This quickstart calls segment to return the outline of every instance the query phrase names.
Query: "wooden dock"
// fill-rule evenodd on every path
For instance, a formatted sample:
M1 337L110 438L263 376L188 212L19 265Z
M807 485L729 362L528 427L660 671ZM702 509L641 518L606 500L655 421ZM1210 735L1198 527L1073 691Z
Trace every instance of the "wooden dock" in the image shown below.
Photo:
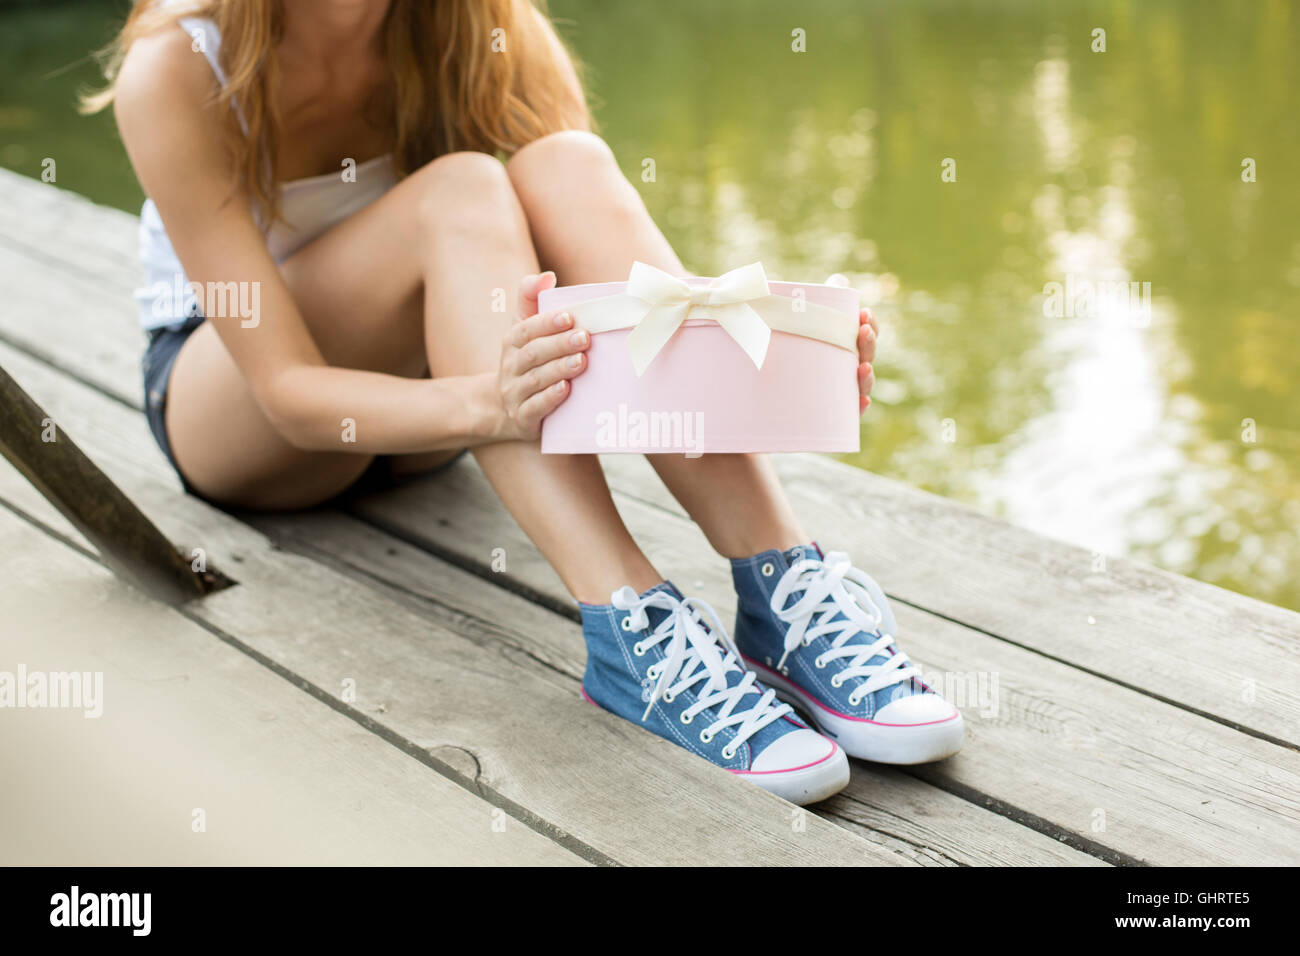
M963 709L969 735L963 753L939 764L905 770L856 762L847 791L804 812L580 700L584 651L574 607L551 570L499 504L469 456L442 473L326 510L287 516L232 515L184 494L144 424L139 366L143 343L131 294L138 282L135 217L0 170L0 364L180 547L198 549L237 584L174 610L122 589L75 530L14 470L0 462L0 669L11 668L43 625L42 645L97 662L119 699L137 694L185 717L151 764L98 765L79 751L49 757L51 780L65 780L85 758L90 788L120 795L138 778L165 781L132 804L161 818L224 799L194 753L243 747L246 791L307 800L316 843L369 847L366 862L955 865L1243 865L1300 863L1300 614L1118 558L1096 571L1092 553L1029 533L940 498L817 456L788 456L778 463L804 524L873 573L893 600L904 647ZM622 514L653 560L729 620L735 608L728 570L639 458L611 456L604 462ZM243 803L242 829L212 839L204 859L268 862L259 834L297 827L285 806L258 813ZM194 859L187 827L135 861ZM63 824L91 826L85 806L70 804ZM112 612L130 622L104 637L95 628Z

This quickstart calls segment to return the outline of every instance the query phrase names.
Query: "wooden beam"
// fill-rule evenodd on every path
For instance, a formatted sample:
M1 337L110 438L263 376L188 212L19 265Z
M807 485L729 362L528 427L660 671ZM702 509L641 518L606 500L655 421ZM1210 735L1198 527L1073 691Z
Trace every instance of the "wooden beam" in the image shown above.
M240 519L178 491L178 481L149 436L140 414L0 344L0 358L47 408L84 437L86 447L130 496L155 512L172 537L201 543L220 567L240 567L242 584L178 609L181 614L306 693L352 719L357 733L372 733L506 813L510 828L523 824L589 862L634 865L867 865L916 865L922 861L801 810L627 721L583 702L570 678L538 664L530 649L511 644L512 637L436 620L398 602L360 575L347 576L317 561L283 550ZM71 538L75 531L18 475L0 467L0 498ZM470 607L488 607L500 589L449 565L434 572ZM553 641L581 642L576 624L552 616ZM520 604L497 601L500 615L515 615ZM659 839L662 834L687 834L689 839Z
M179 604L215 589L219 579L215 574L198 574L141 510L98 468L1 366L0 371L0 451L99 551L104 561L118 574L151 595L170 604Z

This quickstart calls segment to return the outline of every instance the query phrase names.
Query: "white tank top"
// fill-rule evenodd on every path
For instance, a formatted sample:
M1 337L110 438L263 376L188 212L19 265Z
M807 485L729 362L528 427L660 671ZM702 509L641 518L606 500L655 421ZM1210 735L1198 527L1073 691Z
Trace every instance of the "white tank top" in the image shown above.
M397 183L390 153L356 165L355 182L343 181L342 171L281 183L278 187L282 216L267 232L268 249L276 262L281 263L301 247L384 194ZM140 257L145 270L146 286L135 291L142 326L147 330L180 325L201 311L152 199L143 204L139 232ZM203 18L181 18L177 23L199 43L219 82L224 86L225 76L219 62L220 34L214 22Z

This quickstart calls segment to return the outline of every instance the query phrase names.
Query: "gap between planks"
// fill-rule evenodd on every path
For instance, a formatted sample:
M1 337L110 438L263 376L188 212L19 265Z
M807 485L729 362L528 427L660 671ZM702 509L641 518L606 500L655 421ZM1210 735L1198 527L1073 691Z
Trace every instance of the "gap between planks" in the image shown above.
M1300 614L1126 560L1109 559L1106 574L1091 574L1092 553L1015 528L937 496L815 456L790 455L776 458L799 512L823 527L857 526L859 539L871 542L869 570L886 583L891 598L1080 669L1260 739L1300 750ZM0 275L13 274L13 291L0 306L0 339L78 377L119 401L138 407L138 361L143 342L129 297L138 266L124 250L132 248L134 216L98 207L67 192L0 171L0 194L17 196L11 227L0 221ZM673 511L675 504L661 489L627 476L643 466L612 456L607 465L612 487ZM48 341L66 343L65 350L50 350ZM40 323L22 322L22 314L41 317ZM84 288L68 289L69 276Z
M886 483L882 480L863 475L859 471L857 479L862 486L864 493L870 490L871 496L879 497L881 501L875 504L876 509L889 511L895 518L901 514L906 519L904 525L917 525L917 527L903 527L901 532L873 510L869 509L864 510L858 506L852 517L877 529L883 527L886 533L885 540L901 541L907 544L916 544L918 549L928 545L933 549L936 545L931 527L930 540L924 537L922 525L929 520L941 524L951 516L948 512L955 512L962 515L962 519L972 518L972 514L962 514L961 507L955 506L948 502L942 502L932 496L926 496L911 489L901 489L891 483ZM1176 576L1166 575L1159 571L1154 580L1154 588L1151 579L1142 579L1137 582L1141 587L1136 588L1136 592L1147 598L1162 596L1162 591L1169 591L1169 581L1185 584L1191 587L1193 600L1191 604L1196 606L1198 600L1202 605L1207 601L1217 606L1212 609L1219 612L1206 619L1213 620L1214 617L1219 617L1228 610L1240 610L1244 606L1248 611L1253 609L1248 605L1258 605L1258 602L1250 602L1245 598L1241 598L1210 588L1206 585L1196 585L1192 588L1190 581L1184 581ZM1088 555L1077 549L1068 549L1053 542L1047 542L1023 532L1018 532L1000 523L991 522L991 519L983 519L983 523L973 519L967 537L976 532L982 533L986 531L998 542L998 548L1004 548L1005 542L1004 537L1009 536L1016 539L1010 543L1016 546L1009 551L1014 551L1018 549L1024 550L1024 542L1030 542L1034 547L1030 556L1031 561L1039 556L1041 549L1047 549L1054 562L1064 564L1068 566L1082 555ZM914 568L910 572L908 567L897 567L892 570L888 579L891 584L891 591L903 601L913 602L914 606L934 609L941 602L929 600L921 604L905 594L902 588L894 587L898 580L907 578L909 574L915 574ZM803 463L794 458L794 463L801 467L806 466L825 473L823 476L813 475L813 485L834 476L845 476L846 469L829 467L832 463L827 462L811 463ZM1100 675L1107 680L1117 680L1114 674L1105 674L1101 671L1091 670L1076 657L1068 657L1064 656L1053 658L1051 654L1036 646L1031 646L1032 653L1047 654L1049 659L1057 659L1085 672ZM1282 613L1282 617L1269 618L1272 620L1281 620L1285 627L1280 631L1276 627L1269 633L1276 638L1279 634L1287 641L1291 640L1292 632L1290 628L1295 619L1293 615L1286 617L1287 613ZM961 548L955 545L945 549L941 540L937 557L947 560L955 554L958 559L963 562L968 562L972 561L969 554L956 554ZM1105 652L1105 641L1114 635L1105 628L1099 630L1082 632L1101 646L1101 652ZM1030 645L1023 643L1023 637L1010 637L981 626L975 630L982 630L989 635L995 635L998 639L1023 648ZM95 229L78 228L77 238L81 245L87 246L87 252L94 252L99 246L93 241L87 242L87 237L91 237ZM1036 623L1035 614L1024 615L1025 621L1018 624L1023 630L1030 632L1033 639L1039 639L1040 635L1034 629ZM950 581L949 576L932 570L933 561L920 561L914 563L923 568L930 568L930 575L937 580ZM44 203L52 194L57 196L57 192L37 183L31 183L35 190L43 190L40 199ZM1018 594L1011 593L1006 596L1010 599L1003 603L1009 606L1010 611L1024 611L1023 607L1015 607L1015 600L1019 598ZM113 352L115 360L117 355L121 355L117 343L125 343L126 339L119 336L109 347L109 352ZM79 200L79 207L88 219L94 220L94 207L90 207L90 213L84 208L89 205L83 200ZM109 318L115 321L125 336L126 325L116 318L117 314L125 317L126 313L122 310L118 310ZM1156 674L1162 674L1162 682L1169 683L1159 667L1139 667L1140 671ZM104 377L95 375L98 369L91 369L82 368L77 374L82 377ZM1243 724L1233 724L1221 714L1215 713L1212 718L1229 726L1243 726ZM1172 703L1180 709L1191 710L1195 713L1196 709L1184 702L1170 699ZM116 216L121 225L125 226L131 217L115 212L110 217ZM1115 587L1127 586L1128 581L1122 573L1116 577L1120 580L1115 581ZM1283 700L1276 710L1283 715L1287 712L1288 701ZM997 601L989 601L989 594L980 594L986 604L993 607L997 607ZM1279 658L1281 670L1286 670L1290 656ZM116 360L108 363L117 368L125 368L128 363ZM914 549L894 548L887 550L887 558L890 550L895 554ZM1009 554L1016 561L1023 563L1024 559L1023 555ZM61 236L59 246L60 252L66 248L65 238ZM1013 627L1001 628L1012 635L1018 632ZM617 489L622 484L619 476L615 475L614 483ZM980 614L986 614L990 607L980 606L978 610ZM900 502L891 501L890 494L896 494L901 498ZM949 620L959 620L972 619L969 617L953 617L949 614ZM932 515L926 514L926 509L935 509L940 514ZM807 489L801 485L795 490L806 495ZM801 499L800 503L801 511L807 507L806 499ZM64 269L79 268L79 264L72 267L65 263L60 268ZM114 270L105 267L101 273L105 276ZM1204 618L1205 607L1201 606L1196 609ZM1166 617L1171 617L1162 606L1160 613ZM1248 613L1243 616L1248 620L1258 616ZM1001 586L1014 593L1014 588L1010 588L1005 583ZM1104 620L1109 627L1114 627L1112 620ZM1289 645L1283 644L1278 644L1276 649L1280 650ZM936 610L936 614L945 615L946 611ZM1099 600L1105 603L1106 597L1103 593ZM1056 637L1053 632L1049 631L1047 637ZM1161 648L1156 647L1156 653L1164 653ZM637 488L635 494L641 494L643 489ZM1149 693L1144 688L1138 688L1140 692ZM1255 712L1256 718L1261 712L1258 708ZM1077 652L1078 648L1072 648L1071 653ZM1287 725L1294 729L1295 722ZM56 203L50 208L60 208ZM982 564L984 561L975 561L975 564ZM1065 581L1074 580L1066 576ZM1041 610L1030 607L1030 611ZM927 558L932 558L936 555L930 554ZM1265 734L1264 739L1269 740L1269 736ZM1179 607L1174 611L1180 611L1183 607ZM100 277L96 277L96 282L100 281ZM881 578L885 578L885 574L880 574ZM1274 611L1281 611L1281 609L1270 609ZM1232 599L1236 597L1236 605ZM1148 608L1148 615L1152 611ZM1194 631L1192 637L1197 636ZM1202 712L1208 714L1209 710ZM924 585L924 580L919 582ZM1070 598L1070 593L1065 595ZM1074 601L1077 606L1079 601ZM119 381L125 381L124 377ZM1192 618L1197 616L1193 613ZM814 488L814 492L819 489ZM943 560L938 563L943 564ZM1183 648L1185 653L1187 648Z
M0 856L5 864L106 865L449 865L574 865L584 861L531 829L499 825L492 805L405 756L339 714L302 694L184 617L133 590L83 549L9 509L0 513L0 550L9 555L0 584L0 604L7 606L5 656L36 671L102 674L100 716L89 723L76 711L13 711L14 766L38 766L41 772L16 774L0 824ZM197 835L191 826L194 809L201 807L207 826Z
M1055 807L1049 807L1050 812L1042 812L1026 805L1018 795L1009 798L1006 794L1000 796L995 792L990 792L990 786L986 784L974 786L964 783L960 785L982 793L987 800L992 801L992 805L1005 808L1014 807L1025 815L1023 819L1027 821L1034 819L1050 819L1064 831L1075 834L1080 840L1080 846L1091 848L1093 844L1085 842L1088 838L1082 835L1082 817L1086 816L1086 811L1076 807L1073 812L1064 814L1067 819L1072 815L1081 822L1072 825L1061 822L1060 802L1062 795L1058 790ZM1136 859L1147 859L1145 853L1140 849L1136 852L1132 852L1128 849L1120 849L1112 845L1110 849L1112 853L1123 854L1117 861L1126 862L1129 858ZM1119 796L1122 809L1132 809L1133 795L1129 794L1118 793L1111 787L1109 791L1113 796ZM134 427L147 438L147 433L143 433L143 428L133 414L118 406L115 411L130 416ZM1204 857L1188 856L1186 848L1173 858L1180 861L1202 862ZM1095 785L1100 786L1104 789L1111 786L1108 780L1089 782ZM1192 832L1180 834L1183 841L1196 839ZM1205 824L1192 820L1193 829L1198 829ZM154 463L154 467L165 469L165 465L159 460ZM1176 821L1176 826L1186 826L1187 822L1180 819ZM140 453L147 457L152 451L152 447L146 444L149 451ZM415 512L404 512L404 517L410 517L418 512L417 508ZM1071 720L1076 720L1080 718L1076 713ZM238 578L238 570L234 575ZM544 586L538 590L546 590ZM1165 851L1168 851L1169 847L1164 847ZM422 521L425 527L429 525ZM1155 823L1161 823L1158 818ZM1127 801L1128 807L1123 806ZM1238 806L1232 809L1240 809ZM1124 837L1127 841L1127 833ZM1272 847L1276 851L1277 847Z
M993 721L981 720L968 709L968 750L949 761L912 771L935 785L982 803L1055 837L1063 833L1077 846L1117 862L1176 863L1294 861L1296 850L1287 842L1300 832L1296 788L1300 783L1300 760L1294 752L1237 732L1085 672L910 607L896 608L910 656L942 673L960 674L973 670L1001 678L1001 708ZM505 576L522 583L529 593L548 592L556 603L566 600L558 578L500 507L477 467L464 461L435 478L359 499L352 509L385 528L444 556L459 552L477 570L494 548L505 548L510 569ZM672 571L679 584L713 604L727 620L735 605L728 572L689 520L649 509L616 490L615 499L628 524L653 562ZM1093 828L1098 810L1105 814L1106 832L1097 835Z
M426 763L592 863L728 863L915 864L915 860L800 810L609 714L593 709L552 676L526 668L496 647L481 646L392 601L377 590L277 547L251 528L199 501L178 493L137 414L100 398L58 372L34 365L0 346L0 358L117 480L177 541L203 543L213 564L243 583L186 606L185 615L286 679L392 743L415 750ZM61 520L16 473L0 471L2 495L53 526ZM327 689L350 674L366 689L352 706ZM459 588L495 589L450 567ZM664 839L664 834L691 834L689 840Z

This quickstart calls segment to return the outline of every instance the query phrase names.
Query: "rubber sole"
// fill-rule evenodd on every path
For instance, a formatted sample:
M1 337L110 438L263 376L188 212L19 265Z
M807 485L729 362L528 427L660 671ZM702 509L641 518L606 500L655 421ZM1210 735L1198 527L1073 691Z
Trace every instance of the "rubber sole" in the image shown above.
M731 772L788 801L801 806L822 801L841 791L849 783L850 768L844 749L830 740L833 749L828 755L817 762L804 767L790 770L759 772L735 771Z
M803 710L815 724L818 730L840 745L849 756L875 762L896 765L916 765L944 759L960 751L964 742L964 722L956 708L952 717L928 723L912 725L883 724L868 720L849 717L828 709L783 676L759 662L746 658L747 665L758 674L761 681L771 687L780 699Z
M800 806L822 801L839 792L849 783L850 769L847 757L842 747L830 740L832 751L816 762L788 770L772 771L728 771L783 799ZM587 703L603 710L586 692L580 685L580 694Z

